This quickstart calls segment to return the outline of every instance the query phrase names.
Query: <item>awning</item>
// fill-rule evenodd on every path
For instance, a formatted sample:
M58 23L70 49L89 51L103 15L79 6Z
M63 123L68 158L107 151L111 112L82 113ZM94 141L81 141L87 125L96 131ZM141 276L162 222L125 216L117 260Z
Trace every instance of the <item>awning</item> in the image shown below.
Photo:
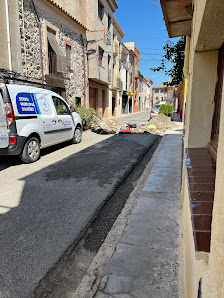
M47 37L48 41L50 44L53 50L57 56L56 62L57 64L57 72L66 73L67 71L67 64L66 57L64 56L60 47L58 44L56 37L54 34L48 31L47 33Z
M160 0L161 5L169 37L171 38L173 37L186 36L191 34L191 25L193 13L192 8L192 0Z

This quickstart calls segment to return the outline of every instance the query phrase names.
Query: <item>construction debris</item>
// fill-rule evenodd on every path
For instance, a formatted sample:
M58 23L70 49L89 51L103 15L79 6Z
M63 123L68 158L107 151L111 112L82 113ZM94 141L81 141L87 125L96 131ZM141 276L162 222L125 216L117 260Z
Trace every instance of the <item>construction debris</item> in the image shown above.
M102 120L95 116L93 116L93 122L91 126L91 130L97 133L102 134L114 134L118 133L120 128L119 124L116 120L106 119Z
M127 133L146 133L163 135L167 130L175 127L177 125L173 122L172 122L170 118L164 115L161 114L150 120L147 123L140 125L128 123L126 125L121 127L119 123L114 119L104 119L102 120L95 116L93 116L93 123L91 127L92 131L93 131L99 134L106 134Z

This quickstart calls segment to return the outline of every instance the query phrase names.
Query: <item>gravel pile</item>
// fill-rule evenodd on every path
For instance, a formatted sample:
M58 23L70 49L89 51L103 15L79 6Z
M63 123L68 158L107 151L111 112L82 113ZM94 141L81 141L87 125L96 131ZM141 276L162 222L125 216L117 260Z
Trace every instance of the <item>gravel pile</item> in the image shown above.
M102 120L95 116L93 116L93 122L91 126L91 130L99 134L115 134L119 132L120 127L119 123L115 120L107 119Z
M145 123L141 125L139 125L135 128L125 126L121 127L119 123L114 118L113 120L109 119L104 119L102 120L97 117L94 116L93 121L93 123L91 127L91 130L99 134L114 134L119 133L120 129L121 128L125 129L130 128L132 129L132 133L144 133L157 134L161 135L163 134L169 129L176 127L176 124L170 120L167 116L161 114L154 118L149 120L147 124Z

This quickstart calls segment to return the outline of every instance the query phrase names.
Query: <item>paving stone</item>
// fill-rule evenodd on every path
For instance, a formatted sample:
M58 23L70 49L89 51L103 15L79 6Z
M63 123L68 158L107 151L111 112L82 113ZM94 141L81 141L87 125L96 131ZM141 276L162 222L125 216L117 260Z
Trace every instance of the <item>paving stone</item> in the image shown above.
M137 247L130 245L120 243L117 247L116 251L104 270L103 274L111 275L113 274L117 275L134 276L141 274L143 275L148 274L152 277L149 278L155 279L156 268L154 271L154 268L170 266L169 265L175 263L175 254L171 250L161 249L148 248L144 247Z
M96 298L112 298L112 297L106 294L101 292L97 292L97 294L93 297Z
M132 297L137 298L177 298L179 297L178 292L178 285L177 281L167 282L161 282L157 281L156 283L151 283L150 285L150 281L147 278L147 276L142 276L140 277L135 279L134 284L134 288L132 292Z
M104 289L106 286L108 279L109 278L105 275L101 280L100 287L99 288L100 290L104 290Z
M121 293L123 294L131 292L132 288L132 284L133 280L132 277L126 276L113 275L109 275L106 287L104 291L109 294L116 294Z
M117 294L115 295L111 296L114 298L133 298L133 295L127 294Z
M164 199L164 200L156 198L147 198L143 197L138 200L138 201L134 210L130 218L129 217L129 222L134 219L139 221L143 223L148 223L152 222L157 223L158 226L161 225L163 226L163 221L167 219L169 219L176 222L175 220L178 209L178 206L179 202L170 201L169 199ZM166 198L166 195L164 195L164 198Z
M152 222L151 225L144 223L139 220L132 219L126 228L120 241L121 242L127 244L138 246L144 246L149 247L160 248L164 246L170 249L175 249L173 248L179 244L175 236L179 232L179 228L177 224L173 221L166 219L159 225Z
M176 194L180 193L181 185L180 179L178 178L174 178L171 176L163 175L165 174L161 175L153 174L155 175L151 175L148 179L148 184L146 185L145 186L143 190L145 191L152 192L163 192L171 194Z

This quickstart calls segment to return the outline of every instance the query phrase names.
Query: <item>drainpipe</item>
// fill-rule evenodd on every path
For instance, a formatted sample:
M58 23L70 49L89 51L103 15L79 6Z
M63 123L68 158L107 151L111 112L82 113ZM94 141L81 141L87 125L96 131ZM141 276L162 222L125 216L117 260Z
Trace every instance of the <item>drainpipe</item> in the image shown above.
M83 48L83 56L84 72L84 106L86 106L86 68L85 53L85 46L82 34L81 37Z
M41 70L42 80L42 84L44 81L43 66L43 62L42 47L42 41L41 26L40 19L38 14L34 3L33 0L31 0L31 1L33 5L34 10L38 21L39 27L39 36L40 48L41 64Z
M7 32L7 36L8 52L8 56L9 66L9 70L12 71L12 64L11 47L10 30L9 17L8 0L5 0L5 6L6 20Z

